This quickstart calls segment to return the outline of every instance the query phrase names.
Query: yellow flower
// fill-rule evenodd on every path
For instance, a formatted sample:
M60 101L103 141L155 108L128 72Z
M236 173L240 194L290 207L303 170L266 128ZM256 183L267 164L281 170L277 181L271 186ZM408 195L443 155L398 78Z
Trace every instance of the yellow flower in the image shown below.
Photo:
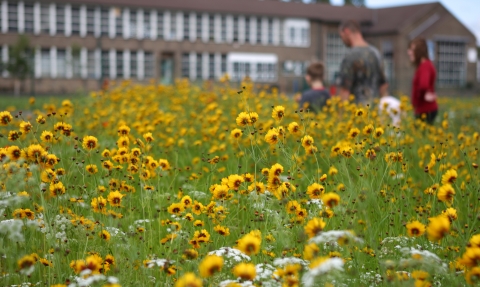
M49 187L50 193L51 196L54 197L65 194L65 187L62 182L58 181L60 182L55 183L51 182Z
M301 133L300 127L298 123L296 122L291 122L288 126L288 131L292 134L296 135L300 135Z
M17 261L18 268L21 269L29 268L30 267L36 263L35 257L31 255L26 255Z
M314 142L313 138L311 136L307 135L303 137L301 141L303 147L306 149L312 146Z
M154 139L152 133L148 132L148 133L143 134L143 137L147 143L148 141L149 143L154 141Z
M285 108L282 106L277 106L273 108L272 113L272 118L276 119L277 120L281 120L285 115Z
M447 203L447 205L451 205L452 204L454 199L455 191L451 185L449 184L445 184L440 187L437 194L438 199L443 202Z
M218 225L214 227L214 231L223 236L227 236L230 235L229 228L227 227L225 227Z
M425 232L425 225L418 221L414 221L407 224L406 223L407 232L410 237L418 237L424 234Z
M441 181L442 185L445 185L454 183L458 176L456 170L452 169L450 169L442 176L442 180Z
M1 126L5 126L13 120L13 118L9 111L3 111L1 112L0 113L0 124Z
M243 280L253 280L256 276L256 268L254 264L250 263L240 263L233 268L233 273L235 277L240 278Z
M436 216L438 217L429 218L429 223L427 227L427 231L429 240L434 241L438 241L442 239L445 235L447 235L450 230L450 222L448 218L443 216Z
M320 232L322 231L326 224L322 219L318 218L312 218L314 219L310 220L304 228L305 232L308 236L310 238L314 237L315 236Z
M245 112L242 112L237 116L236 121L237 125L243 127L249 124L250 124L250 118L249 114Z
M49 131L43 131L40 137L40 139L44 142L52 142L54 138L53 133Z
M317 183L313 183L312 185L308 186L307 191L307 195L309 195L310 199L320 199L324 193L325 191L325 190L324 186Z
M261 239L260 239L256 236L249 233L244 236L240 239L239 238L237 249L248 255L254 254L258 254L260 250Z
M118 191L112 191L114 192L110 192L107 198L107 199L111 206L118 207L120 207L122 199L125 195L122 194Z
M107 241L109 241L111 237L110 233L106 230L103 230L99 233L99 237Z
M360 134L360 130L357 128L354 128L350 129L350 130L348 134L349 138L353 138L352 139L359 135Z
M465 274L465 278L468 284L473 285L478 284L480 280L480 267L474 267L466 272Z
M322 200L324 204L331 208L339 204L340 200L340 196L338 194L331 192L329 193L327 193L322 196Z
M231 137L234 139L238 139L242 136L243 132L240 129L236 128L232 130L231 133Z
M84 149L88 150L92 150L98 147L98 139L92 136L86 136L83 138L83 142L82 145Z
M15 161L20 160L20 159L25 157L25 152L18 147L19 146L15 146L11 145L13 146L8 147L6 151L10 159L10 160Z
M46 152L42 146L37 144L32 144L34 145L30 145L27 149L27 158L32 161L37 161L40 157L46 153Z
M184 204L180 202L181 203L172 203L167 209L169 213L177 215L182 213L185 209L185 208Z
M219 256L215 255L207 255L202 261L199 266L199 271L201 276L205 278L211 277L213 275L217 272L220 272L223 266L223 258Z
M24 121L20 123L20 130L25 134L29 133L32 129L33 128L30 122L28 122Z
M277 143L280 139L280 135L278 129L274 128L273 128L269 130L268 131L265 136L265 141L268 143L272 145Z
M91 164L86 166L86 171L91 174L96 174L98 171L98 169L96 165L95 164Z
M194 273L187 273L178 279L179 280L175 283L174 287L202 287L203 285L202 281L200 278L196 277Z

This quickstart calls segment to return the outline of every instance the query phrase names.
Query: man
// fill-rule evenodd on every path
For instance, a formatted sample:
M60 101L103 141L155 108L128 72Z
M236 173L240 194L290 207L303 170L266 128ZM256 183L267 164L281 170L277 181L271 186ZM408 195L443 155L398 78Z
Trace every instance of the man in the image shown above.
M340 89L339 94L342 100L348 100L350 94L354 94L356 103L367 106L373 104L373 99L387 93L388 85L383 71L383 67L379 51L374 47L370 45L365 41L361 32L359 24L354 21L350 20L341 24L339 33L345 45L351 48L350 52L342 61L340 69Z

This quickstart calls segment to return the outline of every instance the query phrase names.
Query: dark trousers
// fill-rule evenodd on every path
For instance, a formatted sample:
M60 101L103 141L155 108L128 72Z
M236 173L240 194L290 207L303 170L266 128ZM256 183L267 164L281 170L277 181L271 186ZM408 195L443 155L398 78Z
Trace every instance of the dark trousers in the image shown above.
M438 112L438 110L437 110L430 112L426 113L420 114L416 114L415 117L416 119L420 119L430 125L434 125L433 124ZM422 116L424 114L426 115L426 118L424 119L423 120Z

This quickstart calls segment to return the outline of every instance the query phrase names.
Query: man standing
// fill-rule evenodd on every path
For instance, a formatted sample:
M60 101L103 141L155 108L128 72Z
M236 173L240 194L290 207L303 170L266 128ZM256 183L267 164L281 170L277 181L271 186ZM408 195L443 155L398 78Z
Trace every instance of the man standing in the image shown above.
M388 85L383 71L383 67L379 51L374 47L370 45L365 41L361 32L359 24L354 21L350 20L341 24L339 33L345 45L351 48L350 52L342 61L340 69L340 89L339 94L342 100L347 100L352 93L355 97L355 103L367 106L373 104L373 99L387 93Z

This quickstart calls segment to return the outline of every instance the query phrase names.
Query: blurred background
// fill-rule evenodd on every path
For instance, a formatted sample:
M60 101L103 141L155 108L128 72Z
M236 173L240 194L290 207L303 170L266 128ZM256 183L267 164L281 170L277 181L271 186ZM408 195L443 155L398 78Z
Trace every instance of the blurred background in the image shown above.
M366 40L378 48L382 55L391 94L409 94L414 70L407 57L407 47L410 40L419 36L427 39L430 57L437 68L437 88L440 95L465 96L479 94L480 80L479 50L480 18L476 13L480 5L478 0L443 0L438 2L415 0L329 0L306 1L254 0L100 0L24 1L2 0L0 4L0 94L60 94L79 93L100 89L113 82L128 79L139 82L154 81L169 85L179 78L187 78L194 82L227 80L224 75L229 75L228 80L235 83L247 77L262 86L275 87L288 94L294 94L307 88L303 78L306 67L313 61L324 61L326 69L325 83L334 95L340 62L348 51L338 34L338 25L345 20L354 19L360 23Z

